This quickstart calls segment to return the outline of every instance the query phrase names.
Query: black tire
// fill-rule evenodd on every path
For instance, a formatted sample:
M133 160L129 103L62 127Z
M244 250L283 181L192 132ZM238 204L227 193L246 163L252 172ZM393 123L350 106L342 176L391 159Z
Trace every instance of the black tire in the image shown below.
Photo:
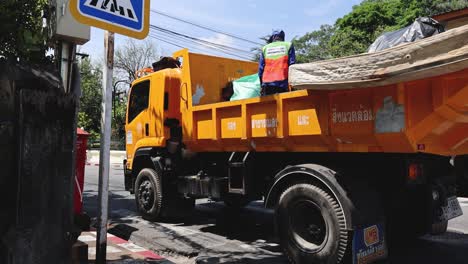
M158 219L160 217L162 209L162 189L160 176L154 169L145 168L140 171L136 179L135 184L135 197L137 209L143 217L145 219L153 221Z
M162 181L160 173L153 169L146 168L140 171L135 182L135 198L138 212L139 211L144 219L152 221L161 220L171 220L174 218L182 218L186 216L191 212L195 205L195 200L190 198L185 198L178 195L176 188L170 188L175 186L165 185L166 190L163 190Z
M276 223L280 241L285 252L291 262L298 264L322 263L333 264L340 263L343 259L347 250L348 244L348 235L343 210L335 199L324 190L311 184L302 183L293 185L288 188L281 194L278 206L276 212Z
M444 222L437 223L433 223L431 228L431 232L429 232L433 235L439 235L443 234L447 232L448 225L448 221L442 221Z

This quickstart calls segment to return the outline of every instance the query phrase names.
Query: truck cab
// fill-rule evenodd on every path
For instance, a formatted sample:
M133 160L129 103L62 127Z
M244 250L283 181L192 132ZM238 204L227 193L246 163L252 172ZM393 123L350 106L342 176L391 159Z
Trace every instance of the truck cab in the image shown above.
M171 122L179 121L181 117L179 106L181 75L181 69L166 69L146 75L134 81L130 90L127 109L125 130L126 132L126 147L127 157L126 168L131 169L134 158L138 154L138 150L150 146L156 148L164 148L166 145L166 141L170 136L170 127L167 125Z

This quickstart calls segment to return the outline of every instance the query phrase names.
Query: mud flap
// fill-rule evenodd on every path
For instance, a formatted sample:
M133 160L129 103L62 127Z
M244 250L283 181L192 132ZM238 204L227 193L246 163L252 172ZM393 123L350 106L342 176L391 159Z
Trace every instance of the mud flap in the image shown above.
M359 228L356 228L354 232L352 244L352 250L353 264L362 264L373 263L380 260L386 259L388 255L388 251L385 230L385 223L380 223L378 224L372 225Z

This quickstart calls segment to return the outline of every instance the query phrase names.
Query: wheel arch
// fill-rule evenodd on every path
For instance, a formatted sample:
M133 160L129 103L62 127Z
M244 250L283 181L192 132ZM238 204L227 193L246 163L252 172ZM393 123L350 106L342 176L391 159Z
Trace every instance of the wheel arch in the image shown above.
M291 184L295 183L306 182L311 183L325 189L327 191L337 200L343 210L345 216L346 226L347 230L351 230L353 226L352 218L352 214L354 207L353 203L349 198L344 188L338 182L335 176L336 172L329 168L315 164L300 164L302 165L288 166L276 175L265 199L265 207L272 209L278 204L280 195L284 189Z
M154 149L155 148L140 148L135 152L135 156L133 160L132 167L132 178L135 180L141 170L145 168L149 168L162 171L163 168L162 159L160 156L153 157Z

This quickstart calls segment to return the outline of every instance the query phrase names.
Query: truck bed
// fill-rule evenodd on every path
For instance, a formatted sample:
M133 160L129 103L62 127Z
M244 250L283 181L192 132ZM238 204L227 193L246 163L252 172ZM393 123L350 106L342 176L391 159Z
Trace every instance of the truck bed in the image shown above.
M201 55L193 56L187 52L180 52L186 64L183 68L181 109L184 143L193 151L205 151L221 152L244 151L341 152L361 152L412 153L421 152L445 155L468 154L468 68L449 73L441 71L439 75L425 78L408 80L384 85L347 89L307 89L269 96L229 102L212 102L222 87L209 87L205 84L203 93L199 93L200 87L199 83L206 83L207 74L200 78L195 74L190 74L190 68L200 69L200 65L206 61ZM196 106L192 101L196 94L203 95ZM224 69L232 68L235 74L234 64L241 67L242 63L233 60L232 65ZM250 67L250 72L255 71L250 62L242 62ZM209 101L204 100L203 94L211 95ZM212 78L223 84L215 74ZM211 71L216 72L216 64ZM223 75L230 74L224 70Z

